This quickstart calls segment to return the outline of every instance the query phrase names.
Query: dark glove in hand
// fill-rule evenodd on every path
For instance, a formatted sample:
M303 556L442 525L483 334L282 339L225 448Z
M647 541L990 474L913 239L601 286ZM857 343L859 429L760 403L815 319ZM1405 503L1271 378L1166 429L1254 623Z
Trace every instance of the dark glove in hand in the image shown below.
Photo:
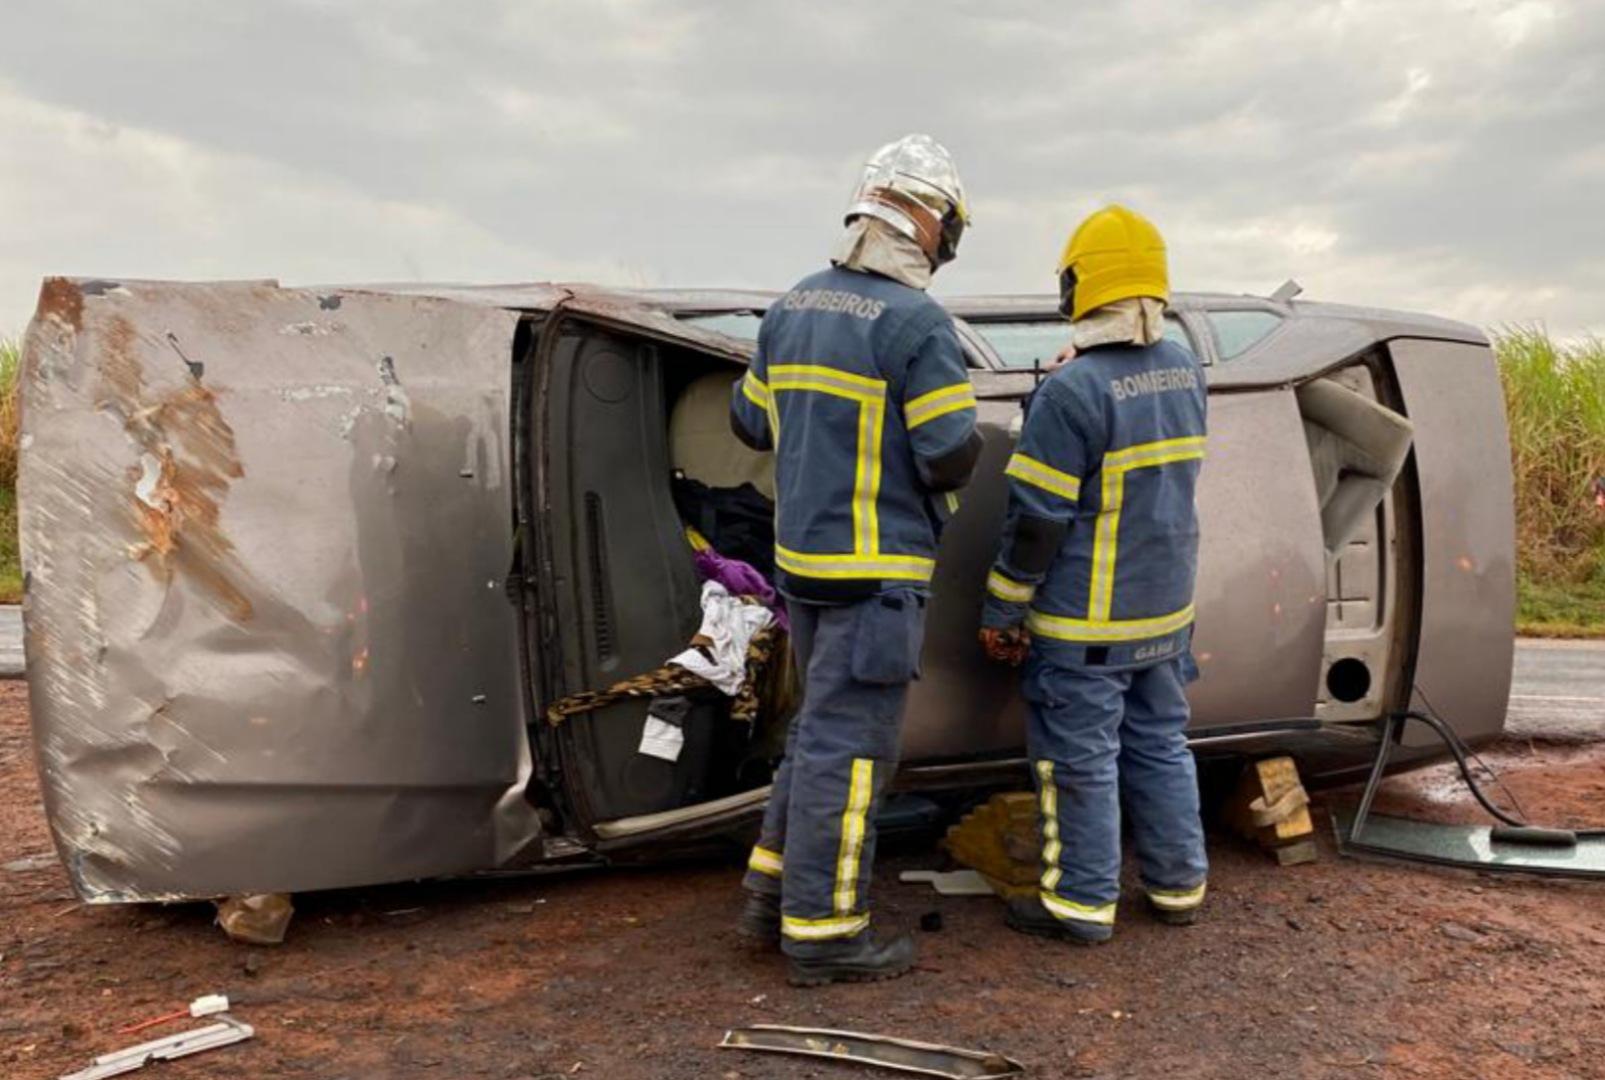
M983 628L979 635L982 648L986 655L992 660L1012 666L1017 666L1025 660L1031 639L1029 633L1022 625L1004 628Z

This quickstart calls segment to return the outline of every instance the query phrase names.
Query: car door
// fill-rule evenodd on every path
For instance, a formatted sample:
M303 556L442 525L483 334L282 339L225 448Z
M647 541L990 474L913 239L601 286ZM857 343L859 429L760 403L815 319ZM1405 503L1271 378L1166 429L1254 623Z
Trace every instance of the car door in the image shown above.
M1194 734L1213 726L1313 715L1320 681L1326 606L1326 574L1320 515L1299 408L1292 387L1210 393L1209 449L1197 491L1202 533L1196 603L1198 612L1194 649L1202 676L1190 689ZM904 736L904 760L929 762L1011 754L1024 746L1024 709L1016 690L1018 672L985 661L975 643L987 572L995 553L1008 493L1003 468L1013 447L1021 401L1035 384L1030 372L975 372L985 451L959 511L942 539L927 637L923 678L913 685ZM1023 356L1043 352L1025 320L1007 321L1010 343Z
M519 315L490 305L351 291L284 290L271 283L196 285L49 280L25 345L20 493L29 684L45 802L56 842L79 893L92 901L141 900L324 888L456 873L500 864L538 830L522 794L532 766L521 699L514 613L502 586L513 552L509 450L510 361Z

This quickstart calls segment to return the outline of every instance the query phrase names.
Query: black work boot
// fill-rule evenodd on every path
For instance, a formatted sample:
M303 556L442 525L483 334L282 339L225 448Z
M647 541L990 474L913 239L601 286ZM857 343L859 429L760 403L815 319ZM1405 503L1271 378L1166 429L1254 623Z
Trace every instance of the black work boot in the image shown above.
M1112 937L1112 928L1106 925L1076 920L1061 920L1048 911L1038 896L1027 896L1008 899L1005 917L1006 925L1018 932L1065 941L1080 945L1093 945L1105 943Z
M1148 909L1153 918L1160 923L1175 926L1189 926L1197 922L1201 905L1180 909L1162 907L1150 898L1148 902Z
M914 966L916 949L912 938L905 934L881 942L867 931L852 940L818 947L805 957L790 957L789 983L801 987L821 986L834 982L870 982L894 979L908 972Z
M778 947L781 936L781 913L779 897L749 891L737 921L737 934L750 945L765 947Z

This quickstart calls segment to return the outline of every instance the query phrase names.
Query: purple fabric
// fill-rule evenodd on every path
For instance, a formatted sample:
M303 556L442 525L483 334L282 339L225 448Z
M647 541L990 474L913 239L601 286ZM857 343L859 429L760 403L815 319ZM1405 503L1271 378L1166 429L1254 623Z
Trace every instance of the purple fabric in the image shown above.
M710 548L695 552L695 566L702 579L720 582L732 596L751 596L756 598L774 614L777 625L785 632L790 633L789 618L783 601L772 586L759 571L746 562L725 557Z

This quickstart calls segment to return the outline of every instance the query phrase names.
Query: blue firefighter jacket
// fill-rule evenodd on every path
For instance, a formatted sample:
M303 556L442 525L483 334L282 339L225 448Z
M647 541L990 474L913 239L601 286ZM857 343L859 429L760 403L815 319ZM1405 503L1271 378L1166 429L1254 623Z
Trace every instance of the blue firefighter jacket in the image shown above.
M975 429L975 399L952 320L938 303L921 291L877 275L834 267L809 276L770 306L760 326L755 359L733 391L732 426L738 436L757 449L773 449L776 456L776 563L779 589L790 598L817 602L844 602L896 588L926 588L932 576L945 495L967 483L981 444Z
M1060 664L1136 667L1184 652L1190 640L1198 542L1195 488L1205 448L1206 388L1203 372L1190 349L1163 340L1152 346L1113 345L1090 349L1048 376L1030 400L1020 441L1006 469L1011 491L1001 550L988 579L983 626L1027 625L1035 645Z

